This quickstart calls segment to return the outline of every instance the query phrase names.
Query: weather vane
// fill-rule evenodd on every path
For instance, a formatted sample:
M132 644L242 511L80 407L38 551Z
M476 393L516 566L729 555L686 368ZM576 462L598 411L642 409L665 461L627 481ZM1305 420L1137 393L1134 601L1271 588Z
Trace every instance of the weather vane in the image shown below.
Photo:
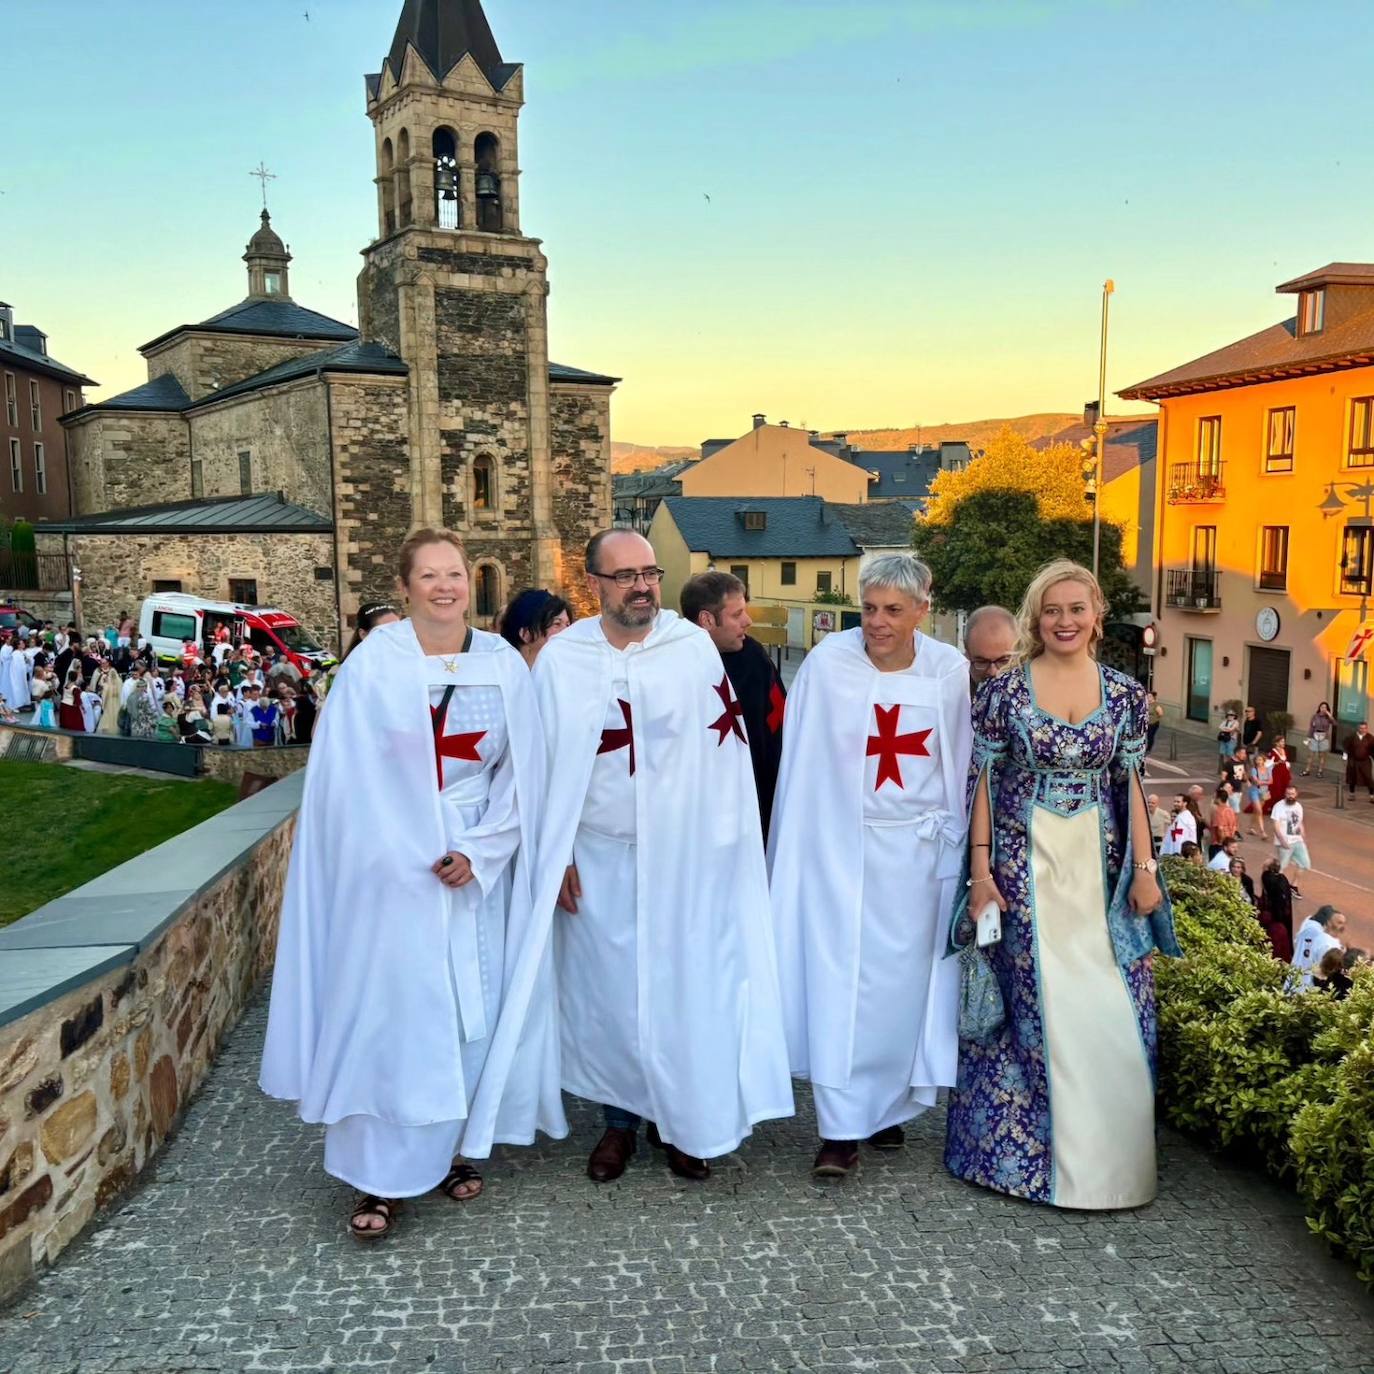
M260 158L259 167L250 172L250 176L260 179L264 211L267 211L267 181L276 179L276 174L271 173L265 166L264 162Z

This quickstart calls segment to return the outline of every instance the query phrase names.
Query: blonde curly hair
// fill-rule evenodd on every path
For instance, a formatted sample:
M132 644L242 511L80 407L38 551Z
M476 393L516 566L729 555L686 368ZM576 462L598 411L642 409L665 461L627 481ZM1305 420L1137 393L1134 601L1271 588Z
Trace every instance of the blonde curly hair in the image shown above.
M1017 664L1024 664L1044 653L1045 647L1039 624L1045 597L1053 587L1068 581L1078 582L1087 588L1095 613L1095 622L1089 644L1089 653L1096 658L1096 646L1104 637L1107 606L1097 578L1086 568L1069 559L1057 559L1043 566L1037 573L1028 587L1016 617L1018 636L1015 653Z

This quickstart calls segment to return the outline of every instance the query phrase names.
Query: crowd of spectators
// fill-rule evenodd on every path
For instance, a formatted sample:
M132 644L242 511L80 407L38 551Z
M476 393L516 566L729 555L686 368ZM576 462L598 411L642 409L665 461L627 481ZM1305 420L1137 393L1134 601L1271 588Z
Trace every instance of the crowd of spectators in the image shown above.
M162 662L125 616L99 636L80 637L75 626L46 623L36 632L22 626L0 649L0 716L46 728L227 748L259 748L310 742L327 686L327 675L321 670L306 676L296 665L267 647L259 651L250 643L233 643L226 630L208 647L186 641L180 662Z

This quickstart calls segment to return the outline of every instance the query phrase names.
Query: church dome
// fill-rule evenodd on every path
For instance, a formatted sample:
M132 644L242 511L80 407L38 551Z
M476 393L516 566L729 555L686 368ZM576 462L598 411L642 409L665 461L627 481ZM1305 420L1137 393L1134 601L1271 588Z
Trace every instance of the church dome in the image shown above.
M286 256L286 250L283 242L271 227L269 213L265 208L261 213L261 227L254 233L247 247L248 254L254 256Z

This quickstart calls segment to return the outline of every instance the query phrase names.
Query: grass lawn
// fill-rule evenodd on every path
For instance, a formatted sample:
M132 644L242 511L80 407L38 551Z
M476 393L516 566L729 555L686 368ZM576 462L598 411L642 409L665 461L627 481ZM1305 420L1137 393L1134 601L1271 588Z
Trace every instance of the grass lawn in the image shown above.
M65 766L0 760L0 852L3 856L4 879L0 883L0 928L110 869L234 804L238 791L230 784L209 781L169 780L165 782L137 776L90 771Z

